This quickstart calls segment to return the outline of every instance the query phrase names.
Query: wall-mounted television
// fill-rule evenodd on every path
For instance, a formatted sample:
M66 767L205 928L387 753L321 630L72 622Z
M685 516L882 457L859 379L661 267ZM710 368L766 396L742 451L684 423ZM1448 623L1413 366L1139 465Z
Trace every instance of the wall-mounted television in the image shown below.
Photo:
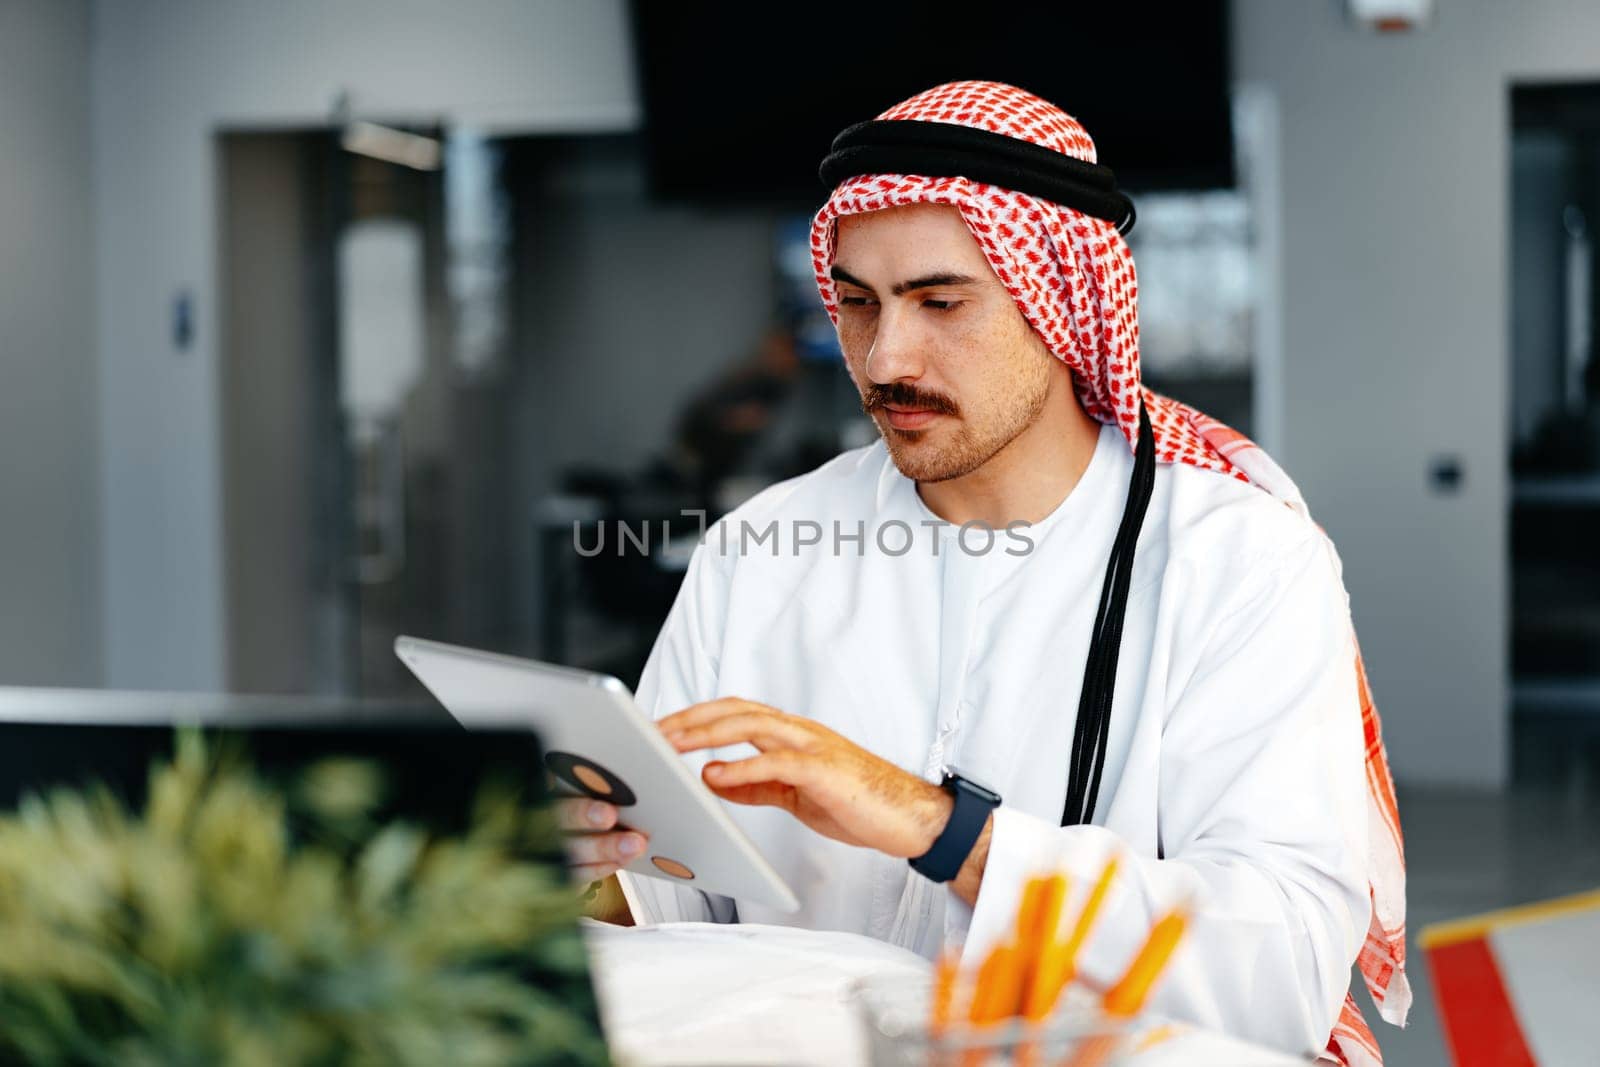
M1128 189L1211 189L1234 185L1228 15L1226 0L1131 0L1027 6L744 4L632 0L631 17L652 190L668 200L816 205L824 194L815 171L836 133L927 87L958 79L991 79L1018 85L1059 105L1082 121L1097 145L1100 158Z

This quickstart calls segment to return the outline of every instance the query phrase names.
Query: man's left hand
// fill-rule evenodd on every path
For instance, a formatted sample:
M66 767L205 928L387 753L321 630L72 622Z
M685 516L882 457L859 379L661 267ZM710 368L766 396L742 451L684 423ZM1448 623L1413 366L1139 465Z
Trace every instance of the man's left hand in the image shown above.
M680 753L743 743L754 745L759 754L741 760L708 762L702 773L703 781L720 797L733 803L782 807L816 832L851 845L873 848L892 856L906 858L920 856L930 848L948 821L954 801L942 788L872 754L817 722L750 701L729 697L695 705L661 719L657 725Z

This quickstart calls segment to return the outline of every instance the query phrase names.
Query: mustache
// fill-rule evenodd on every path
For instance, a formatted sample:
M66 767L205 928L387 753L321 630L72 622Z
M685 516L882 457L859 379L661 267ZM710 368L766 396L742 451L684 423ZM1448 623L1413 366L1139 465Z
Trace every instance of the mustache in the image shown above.
M955 402L943 394L923 391L905 382L892 382L885 384L871 384L862 396L862 409L868 415L891 404L896 407L922 409L949 415L959 415L959 409Z

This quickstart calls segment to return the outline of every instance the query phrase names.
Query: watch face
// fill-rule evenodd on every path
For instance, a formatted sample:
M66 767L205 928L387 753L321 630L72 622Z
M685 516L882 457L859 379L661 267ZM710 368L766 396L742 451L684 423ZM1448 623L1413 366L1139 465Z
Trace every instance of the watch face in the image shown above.
M943 773L947 781L952 778L958 779L962 786L979 795L994 805L998 805L1002 802L1000 795L997 791L964 773L952 765L946 765L943 769Z

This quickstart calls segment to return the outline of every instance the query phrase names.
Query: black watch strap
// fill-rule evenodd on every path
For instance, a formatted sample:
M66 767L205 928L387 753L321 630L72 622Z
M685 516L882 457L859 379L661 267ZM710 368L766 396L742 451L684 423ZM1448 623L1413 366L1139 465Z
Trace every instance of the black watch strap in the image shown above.
M952 812L943 830L927 852L909 860L910 867L931 881L938 883L948 882L958 874L983 830L989 815L1001 803L998 795L980 786L975 786L957 774L947 773L943 785L954 799Z

